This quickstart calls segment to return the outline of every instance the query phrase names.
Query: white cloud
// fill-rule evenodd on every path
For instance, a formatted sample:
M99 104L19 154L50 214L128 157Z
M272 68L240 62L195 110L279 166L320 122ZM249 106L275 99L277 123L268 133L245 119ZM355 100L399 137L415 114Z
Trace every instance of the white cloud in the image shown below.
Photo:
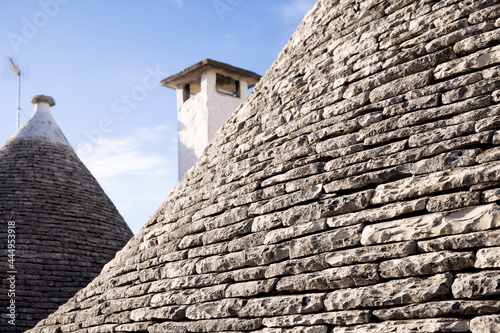
M165 125L154 128L141 128L128 137L118 138L100 138L95 146L88 145L78 149L77 153L83 162L96 178L111 199L135 234L147 221L149 216L153 214L177 182L176 155L172 153L173 133ZM159 147L155 152L155 145Z
M280 5L277 10L280 15L281 15L282 19L288 22L293 21L302 20L305 15L315 4L316 0L292 0L294 1L287 2L287 4Z

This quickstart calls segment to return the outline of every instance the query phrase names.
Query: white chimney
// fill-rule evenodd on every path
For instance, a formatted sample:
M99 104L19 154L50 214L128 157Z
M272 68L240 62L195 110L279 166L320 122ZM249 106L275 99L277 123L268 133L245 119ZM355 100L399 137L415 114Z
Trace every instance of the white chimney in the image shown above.
M179 180L195 163L205 148L213 138L218 129L224 124L232 113L248 95L248 89L254 86L260 80L260 75L243 69L209 59L205 59L181 72L163 80L161 85L177 90L178 132L178 154Z

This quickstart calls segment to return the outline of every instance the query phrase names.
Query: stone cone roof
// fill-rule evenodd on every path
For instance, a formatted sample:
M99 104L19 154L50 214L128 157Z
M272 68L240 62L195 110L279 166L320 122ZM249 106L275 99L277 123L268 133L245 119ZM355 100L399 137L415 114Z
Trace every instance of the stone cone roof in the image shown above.
M131 237L132 233L110 200L88 170L79 159L50 113L51 98L44 96L36 96L33 101L36 105L34 114L9 140L0 151L0 243L2 248L0 305L2 317L0 332L23 332L54 311L98 275L105 263L112 259ZM15 300L15 326L8 323L11 310L7 310L11 300ZM15 245L15 252L8 252L8 244ZM15 281L6 279L14 275ZM14 237L8 238L9 230ZM16 297L8 296L12 292Z
M319 0L249 97L221 129L203 155L137 235L107 265L99 277L30 332L261 332L363 333L368 332L500 332L500 206L500 132L500 88L499 3L491 0L439 1Z

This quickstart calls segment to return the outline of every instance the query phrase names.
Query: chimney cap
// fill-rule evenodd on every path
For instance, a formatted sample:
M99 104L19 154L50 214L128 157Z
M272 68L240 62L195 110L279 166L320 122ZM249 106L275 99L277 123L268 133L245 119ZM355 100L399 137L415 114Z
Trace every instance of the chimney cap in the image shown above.
M32 104L36 104L44 102L49 104L50 108L51 107L55 105L55 101L53 97L44 95L36 95L31 99Z
M222 75L235 76L244 79L248 82L248 88L253 87L260 80L261 76L253 72L211 59L206 59L189 67L180 72L161 81L161 85L169 88L176 89L178 85L188 84L200 80L202 71L209 69L217 69Z

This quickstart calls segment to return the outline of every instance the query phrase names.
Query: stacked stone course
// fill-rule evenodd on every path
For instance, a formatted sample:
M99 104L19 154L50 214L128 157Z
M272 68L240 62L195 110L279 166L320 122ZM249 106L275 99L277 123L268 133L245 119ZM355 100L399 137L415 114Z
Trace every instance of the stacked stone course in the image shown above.
M150 220L105 269L98 278L30 332L151 332L316 332L351 333L374 332L500 332L500 189L500 73L500 2L492 0L390 0L318 0L252 94L221 129L192 170L181 181Z

